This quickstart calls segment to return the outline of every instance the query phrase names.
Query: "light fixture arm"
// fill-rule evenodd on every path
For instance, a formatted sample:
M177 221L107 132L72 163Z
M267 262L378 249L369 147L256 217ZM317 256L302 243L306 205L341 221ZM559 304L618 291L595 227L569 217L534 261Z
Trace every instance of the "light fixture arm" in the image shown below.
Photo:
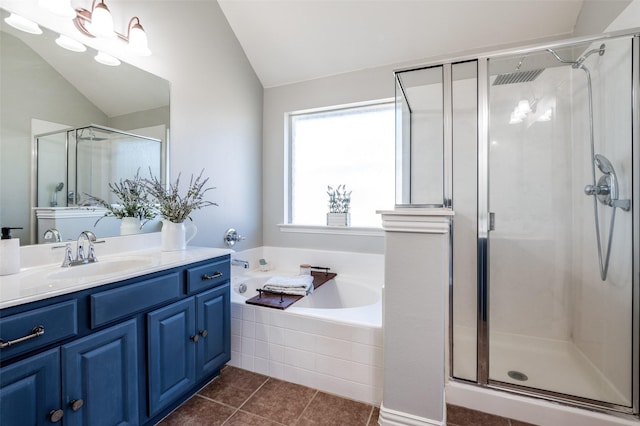
M96 6L96 2L99 1L99 4L103 4L105 9L104 0L93 0L91 10L80 8L76 9L76 16L73 21L77 29L84 35L91 38L95 38L96 36L90 32L86 25L92 21L92 16ZM134 28L144 31L139 18L140 17L134 16L130 20L127 26L127 31L126 35L120 33L114 30L116 37L129 43L131 31Z
M144 31L143 27L140 23L140 21L139 17L135 16L130 19L130 20L127 26L127 32L126 36L121 34L117 32L116 33L119 38L125 41L129 42L131 30L132 28L137 26L138 27ZM134 24L133 25L134 20L138 22Z

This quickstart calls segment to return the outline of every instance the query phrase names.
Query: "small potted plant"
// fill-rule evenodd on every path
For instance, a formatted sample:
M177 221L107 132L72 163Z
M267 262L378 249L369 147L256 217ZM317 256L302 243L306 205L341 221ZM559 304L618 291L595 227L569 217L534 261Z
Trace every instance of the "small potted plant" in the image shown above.
M86 194L91 200L108 211L96 221L96 224L105 217L115 217L121 220L120 231L120 235L126 235L140 233L144 225L150 220L156 217L156 213L148 193L145 188L144 179L141 178L138 170L133 178L129 179L122 179L118 182L108 183L110 191L114 194L118 202L112 203L98 197Z
M328 186L327 194L329 195L329 213L327 213L327 226L350 226L350 213L349 213L352 191L347 192L345 185L339 185L335 190L330 186Z
M181 194L180 189L180 173L175 181L166 186L156 177L152 175L150 179L145 179L145 188L156 203L156 207L160 216L164 219L161 233L162 247L163 251L184 250L188 242L195 236L197 229L195 225L190 222L188 227L190 235L187 239L187 229L186 220L192 221L191 212L210 206L217 206L217 204L204 199L205 194L214 188L205 186L210 178L203 178L204 168L196 178L192 175L185 193Z

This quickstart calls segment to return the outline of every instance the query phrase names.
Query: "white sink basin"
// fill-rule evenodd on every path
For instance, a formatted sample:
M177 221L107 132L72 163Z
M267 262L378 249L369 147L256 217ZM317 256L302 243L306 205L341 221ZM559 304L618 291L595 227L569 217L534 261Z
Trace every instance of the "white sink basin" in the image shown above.
M45 279L52 280L61 280L90 278L108 275L125 273L131 271L148 267L155 263L152 257L139 257L130 258L119 258L100 260L97 262L83 265L79 265L66 268L62 268L45 276Z

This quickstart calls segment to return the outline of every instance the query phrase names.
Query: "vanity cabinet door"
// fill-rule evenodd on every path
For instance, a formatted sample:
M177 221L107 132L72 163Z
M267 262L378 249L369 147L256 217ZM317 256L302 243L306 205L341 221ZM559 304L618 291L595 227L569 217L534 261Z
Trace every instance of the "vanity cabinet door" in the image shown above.
M138 400L137 320L133 319L62 346L61 350L62 358L62 399L64 407L64 425L85 425L89 426L110 425L135 425L139 422Z
M30 357L0 369L0 426L51 425L54 420L60 421L59 417L62 412L60 404L61 399L60 390L60 365L59 352L57 348Z
M199 377L216 372L223 365L230 360L230 285L228 283L205 292L196 296L197 320L197 327L196 331L200 337L196 347L197 352L196 359L197 373Z
M199 338L195 331L195 297L190 297L147 314L147 323L148 341L147 345L148 359L149 416L153 416L166 406L174 401L193 386L196 382L195 371L195 345Z

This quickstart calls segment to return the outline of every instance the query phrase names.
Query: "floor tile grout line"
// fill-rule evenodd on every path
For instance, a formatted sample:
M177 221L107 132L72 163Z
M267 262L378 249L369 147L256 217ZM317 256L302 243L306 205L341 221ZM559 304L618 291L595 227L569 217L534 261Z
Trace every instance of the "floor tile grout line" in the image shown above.
M257 417L261 419L269 421L271 423L281 426L288 426L284 423L282 423L276 420L266 417L247 411L240 409L238 409L238 411L249 415Z
M369 415L365 424L365 426L368 426L372 418L375 408L372 404L371 409Z
M223 426L228 423L230 419L234 417L241 409L252 396L260 389L265 385L269 379L269 377L267 377L258 388L254 391L244 400L240 406L236 408L234 407L231 408L235 408L235 411L220 425ZM213 400L218 403L223 403Z
M241 409L257 392L269 382L270 378L271 377L266 377L266 378L258 388L256 388L256 390L252 392L238 408L239 409Z
M297 424L307 409L311 404L318 394L319 392L319 390L315 389L314 388L315 392L303 409L300 414L296 419L294 424ZM308 388L311 389L313 388Z
M266 377L266 379L237 407L232 406L223 402L205 396L198 393L194 396L199 396L204 399L229 407L234 409L234 412L220 425L223 426L228 423L229 420L234 417L237 412L241 411L241 409L258 391L260 389L269 381L270 377ZM271 421L271 419L266 419ZM217 378L221 376L217 376ZM246 411L242 411L246 413Z

